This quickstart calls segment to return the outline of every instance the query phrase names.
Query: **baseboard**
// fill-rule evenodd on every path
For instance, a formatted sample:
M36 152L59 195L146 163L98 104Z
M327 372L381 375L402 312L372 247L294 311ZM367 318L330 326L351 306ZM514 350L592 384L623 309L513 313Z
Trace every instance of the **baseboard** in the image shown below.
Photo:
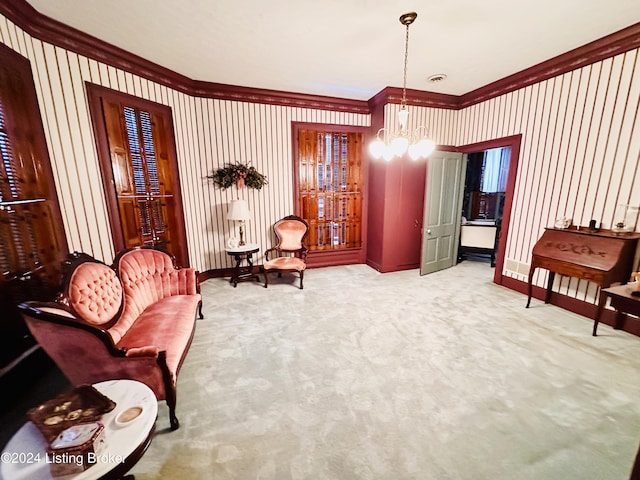
M550 304L554 305L585 317L591 320L595 319L598 306L592 303L584 301L554 292L551 293ZM514 278L503 276L501 285L505 287L527 295L528 287L528 283ZM623 325L622 330L640 337L640 319L627 315ZM532 302L529 308L536 308L538 307L533 300L540 301L544 303L547 289L534 285L532 289ZM600 323L608 325L612 327L615 325L615 312L611 309L605 309L601 316ZM523 297L523 308L525 308L527 299Z

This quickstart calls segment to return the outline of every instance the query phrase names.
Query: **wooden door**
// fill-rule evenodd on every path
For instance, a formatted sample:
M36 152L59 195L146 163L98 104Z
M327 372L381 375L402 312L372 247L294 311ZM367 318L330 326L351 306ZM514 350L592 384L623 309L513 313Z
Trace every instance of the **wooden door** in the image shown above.
M417 268L420 264L422 236L423 213L425 189L426 169L426 164L425 160L412 161L407 155L397 160L396 167L401 169L397 203L398 209L396 213L394 230L396 239L393 243L393 262L396 268Z
M15 304L28 300L52 300L58 290L61 278L61 263L67 253L67 245L50 162L29 61L15 52L0 45L0 313L0 372L16 364L17 360L36 345L17 309Z
M108 150L107 160L101 158L101 165L106 177L112 179L113 191L110 206L111 222L118 227L112 228L116 250L142 245L161 249L173 255L181 266L188 266L188 259L177 170L177 163L174 152L171 122L167 112L152 105L141 104L139 99L130 100L119 95L110 95L100 91L92 103L98 106L102 116L94 116L94 122L102 122L104 127L103 150ZM102 130L94 124L98 134Z
M461 208L465 173L465 160L462 153L436 151L428 158L424 211L423 238L422 242L421 275L452 267L456 262L460 229Z

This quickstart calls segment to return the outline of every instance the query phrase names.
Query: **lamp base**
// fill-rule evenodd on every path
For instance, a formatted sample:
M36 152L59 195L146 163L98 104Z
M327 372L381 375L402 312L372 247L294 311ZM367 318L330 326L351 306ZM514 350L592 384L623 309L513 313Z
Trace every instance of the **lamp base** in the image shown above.
M238 246L243 246L246 244L243 237L244 233L242 223L239 228L239 234L240 238Z

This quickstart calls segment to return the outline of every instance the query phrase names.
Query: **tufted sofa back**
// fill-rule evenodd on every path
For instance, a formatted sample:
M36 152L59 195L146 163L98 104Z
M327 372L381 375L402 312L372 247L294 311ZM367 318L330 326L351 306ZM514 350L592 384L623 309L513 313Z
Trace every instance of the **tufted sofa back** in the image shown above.
M74 269L69 279L67 290L67 298L69 306L76 312L78 316L88 324L104 327L114 320L121 306L123 297L123 288L114 270L103 263L85 262Z
M166 297L185 294L196 294L195 282L189 280L187 276L189 269L175 269L172 257L161 251L143 248L128 251L119 258L117 265L117 271L122 283L124 298L124 305L122 313L116 324L108 330L116 344L133 323L147 307Z

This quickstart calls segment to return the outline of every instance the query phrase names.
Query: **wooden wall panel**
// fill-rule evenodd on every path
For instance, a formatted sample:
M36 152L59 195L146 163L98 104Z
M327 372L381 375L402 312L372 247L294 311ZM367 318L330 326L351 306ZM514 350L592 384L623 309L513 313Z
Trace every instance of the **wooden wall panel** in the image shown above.
M229 235L236 226L225 220L229 201L239 194L248 200L252 218L247 227L247 236L250 241L258 243L263 251L271 245L271 225L280 218L294 212L293 195L291 121L369 126L369 115L194 97L31 37L4 17L0 15L0 41L29 59L31 63L70 249L84 251L110 263L114 255L95 146L86 99L85 81L167 105L172 107L190 261L191 265L202 271L232 266L231 258L223 252ZM235 187L222 192L205 178L216 169L230 162L250 163L267 176L270 183L259 192L248 190L239 193Z

